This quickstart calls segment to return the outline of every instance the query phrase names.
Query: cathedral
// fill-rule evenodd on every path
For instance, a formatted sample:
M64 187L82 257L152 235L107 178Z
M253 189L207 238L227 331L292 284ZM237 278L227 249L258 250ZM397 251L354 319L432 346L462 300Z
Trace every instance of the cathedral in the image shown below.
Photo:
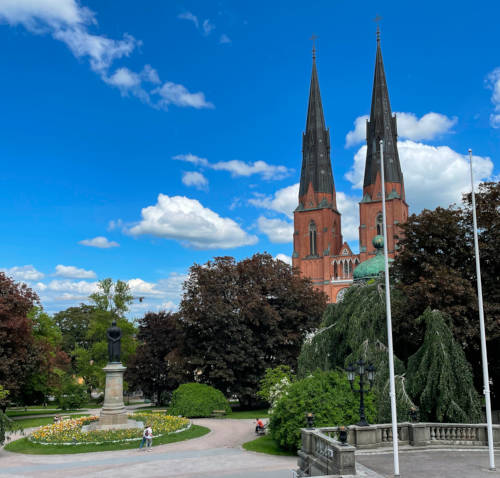
M383 234L380 159L380 149L379 140L383 141L388 247L389 256L393 258L398 248L399 224L406 222L408 215L408 206L405 200L404 184L397 147L397 121L391 110L381 51L379 31L377 33L377 46L370 117L366 124L367 151L363 187L363 196L360 202L359 253L355 255L342 237L341 214L337 206L335 186L330 155L330 133L325 124L314 49L306 127L303 136L303 156L298 201L298 205L294 212L293 266L299 269L304 276L310 278L315 286L327 294L331 303L339 301L348 287L352 284L354 271L357 266L375 255L374 237Z

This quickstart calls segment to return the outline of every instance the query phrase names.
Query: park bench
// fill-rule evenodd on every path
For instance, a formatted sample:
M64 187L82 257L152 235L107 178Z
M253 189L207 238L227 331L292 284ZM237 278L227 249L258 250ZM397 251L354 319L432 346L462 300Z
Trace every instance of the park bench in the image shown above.
M264 424L264 427L259 428L256 432L257 435L262 436L266 434L267 426L267 424Z
M226 415L226 411L224 410L213 410L212 413L212 417L215 418L221 418L225 416Z

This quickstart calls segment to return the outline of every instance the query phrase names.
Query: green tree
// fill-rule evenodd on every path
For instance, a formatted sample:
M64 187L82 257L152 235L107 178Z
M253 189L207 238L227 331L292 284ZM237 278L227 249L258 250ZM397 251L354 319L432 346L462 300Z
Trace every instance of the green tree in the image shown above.
M250 406L255 403L258 384L266 369L283 364L294 368L303 338L318 325L326 303L326 296L314 289L310 281L303 278L289 266L267 254L257 254L238 263L231 257L218 257L203 265L194 264L190 269L190 275L184 286L184 293L180 308L185 337L183 353L192 372L197 370L200 381L212 385L222 391L226 396L237 395L243 407Z
M78 307L71 307L59 312L54 315L54 320L62 335L62 349L71 356L76 348L81 348L88 349L90 345L88 341L87 334L92 315L96 307L88 305L82 304Z
M357 393L353 392L343 371L332 371L326 372L317 370L305 378L292 383L285 394L278 400L272 412L269 424L272 436L281 447L291 450L295 450L300 447L300 428L306 427L306 413L314 413L315 426L346 426L357 423L359 419L359 397ZM372 396L369 392L365 397L365 410L368 421L373 423L376 414Z
M1 406L0 415L0 446L4 445L6 438L6 432L19 430L20 428L16 423L5 414L7 399L9 392L8 390L4 389L2 385L0 385L0 402Z
M429 307L419 319L425 324L425 334L422 346L408 361L408 388L417 401L420 409L420 417L426 421L473 423L481 421L481 411L479 398L474 386L471 368L460 345L455 341L442 313L436 310L431 311Z
M257 393L258 396L263 399L272 406L275 401L279 399L291 383L295 380L295 376L292 371L289 365L281 365L277 367L266 369L264 377L260 380L260 387Z
M119 317L123 317L129 308L129 304L133 301L133 297L130 291L130 287L125 281L117 280L115 284L111 278L107 278L98 282L98 291L90 295L89 298L95 305L97 309L111 312L115 314Z

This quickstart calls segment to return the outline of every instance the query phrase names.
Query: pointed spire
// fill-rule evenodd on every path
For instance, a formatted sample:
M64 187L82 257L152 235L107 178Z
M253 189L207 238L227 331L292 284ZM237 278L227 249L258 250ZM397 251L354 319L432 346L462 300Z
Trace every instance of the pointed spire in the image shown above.
M326 193L334 195L334 187L332 171L330 159L330 147L329 130L326 128L325 123L321 98L316 63L316 51L313 45L313 61L310 88L309 101L305 132L303 136L303 157L300 186L299 199L306 194L311 183L315 193Z
M384 142L384 149L385 181L399 183L403 184L403 178L401 170L397 146L397 129L396 118L392 115L386 79L383 62L380 41L380 30L377 26L377 45L375 71L373 86L370 118L367 124L367 152L364 181L364 187L375 184L377 174L380 170L380 149L379 142L382 138Z

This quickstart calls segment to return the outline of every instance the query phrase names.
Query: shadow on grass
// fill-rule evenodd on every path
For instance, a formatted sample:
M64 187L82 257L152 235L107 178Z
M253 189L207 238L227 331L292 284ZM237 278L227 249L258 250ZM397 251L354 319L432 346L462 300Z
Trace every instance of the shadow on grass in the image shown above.
M44 445L33 443L26 438L23 438L7 444L4 448L6 451L18 453L31 454L41 454L45 455L54 454L71 454L95 452L124 450L138 448L141 441L140 437L137 441L118 443L110 443L99 445L92 444L72 445ZM189 429L183 432L166 435L153 440L153 446L168 444L200 437L210 432L209 428L193 425Z
M296 456L296 453L291 451L280 448L278 444L274 441L270 435L265 435L254 440L244 443L242 446L245 450L262 453L274 455L291 456Z

